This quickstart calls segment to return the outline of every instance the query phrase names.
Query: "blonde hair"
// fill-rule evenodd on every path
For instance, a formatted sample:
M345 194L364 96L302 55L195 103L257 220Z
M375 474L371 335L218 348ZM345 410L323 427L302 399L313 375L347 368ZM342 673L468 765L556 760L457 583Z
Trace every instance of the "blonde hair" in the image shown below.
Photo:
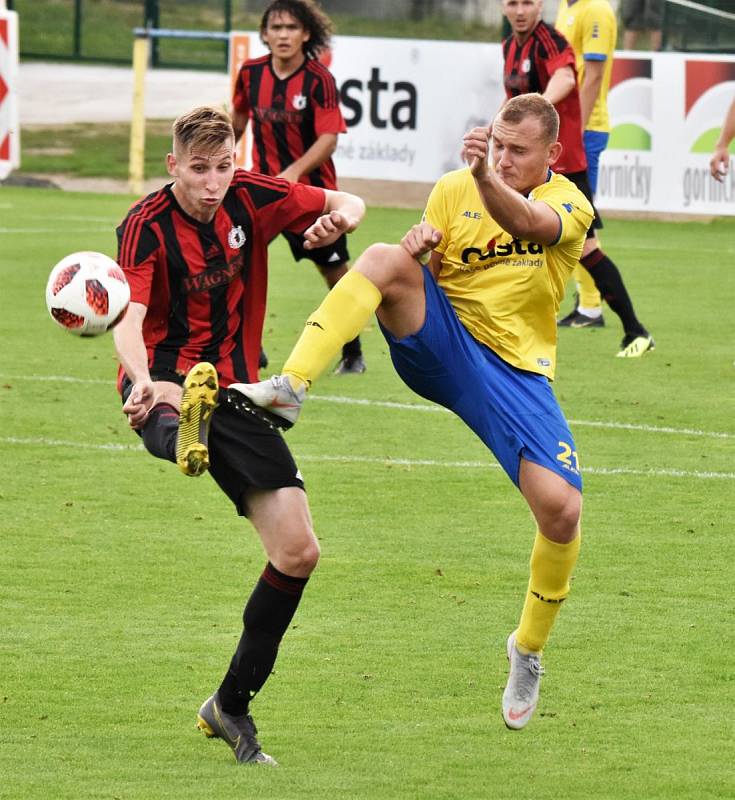
M531 116L539 120L543 137L546 142L552 144L557 141L559 129L559 116L553 105L538 93L530 93L516 96L510 99L503 107L498 115L498 119L511 124L517 124L523 121L526 117Z
M232 139L234 144L234 132L229 114L218 108L206 106L200 106L178 117L173 124L173 141L174 147L190 152L194 149L206 151L210 151Z

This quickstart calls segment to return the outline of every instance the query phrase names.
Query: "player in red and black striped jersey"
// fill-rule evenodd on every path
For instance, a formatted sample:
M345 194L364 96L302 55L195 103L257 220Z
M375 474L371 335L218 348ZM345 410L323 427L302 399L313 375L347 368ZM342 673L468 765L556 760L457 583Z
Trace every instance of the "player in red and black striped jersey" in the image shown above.
M240 762L275 763L261 751L249 713L249 703L271 673L281 639L289 625L319 555L301 475L282 437L275 429L242 410L242 396L231 385L256 380L267 289L267 249L269 241L283 230L304 231L305 249L327 245L356 227L364 213L364 202L352 195L234 169L234 133L229 116L216 108L199 107L174 122L173 152L166 159L173 182L136 203L118 229L118 260L132 289L128 313L115 329L114 338L121 366L119 383L128 420L152 455L175 462L189 476L208 470L242 515L247 515L261 539L269 561L245 607L243 635L220 687L200 708L199 725L205 733L225 739ZM202 585L216 585L219 576L197 576Z
M503 41L505 90L508 98L527 93L537 92L554 105L560 117L559 141L563 144L562 154L553 168L575 183L592 204L593 196L587 173L587 159L584 146L581 105L577 81L575 52L564 36L541 19L543 0L503 0L503 12L511 25L511 34ZM618 267L601 249L595 230L603 226L596 208L595 217L588 233L580 263L590 275L600 294L620 319L625 332L618 357L637 357L653 347L653 340L637 317ZM587 327L604 325L603 318L588 318L575 307L574 312L558 322L561 327Z
M237 77L233 97L233 124L238 141L250 121L253 135L252 161L254 170L267 175L283 177L287 180L332 189L337 188L335 167L332 158L339 134L347 131L339 103L339 93L334 77L319 60L319 55L328 49L332 23L317 6L308 0L272 0L262 16L260 31L262 40L270 50L269 55L243 62ZM349 259L346 236L327 247L305 251L299 234L286 230L285 235L295 259L307 258L315 263L330 288L347 272ZM337 373L362 373L365 368L359 337L343 347Z
M554 166L554 171L565 175L583 171L588 167L583 143L580 100L576 85L575 53L561 33L539 18L532 27L533 15L526 15L517 27L529 26L529 31L515 32L503 41L504 67L504 84L507 98L534 92L541 94L555 106L560 118L559 141L562 145L561 156Z

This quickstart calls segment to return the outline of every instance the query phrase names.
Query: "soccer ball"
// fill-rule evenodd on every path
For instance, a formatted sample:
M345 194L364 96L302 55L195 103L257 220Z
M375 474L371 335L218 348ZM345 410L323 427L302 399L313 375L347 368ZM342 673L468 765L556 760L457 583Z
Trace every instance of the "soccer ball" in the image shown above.
M124 316L130 302L130 288L122 270L114 260L99 252L77 252L63 258L51 271L46 288L46 301L50 315L60 326L77 335L84 336L96 336L114 327Z

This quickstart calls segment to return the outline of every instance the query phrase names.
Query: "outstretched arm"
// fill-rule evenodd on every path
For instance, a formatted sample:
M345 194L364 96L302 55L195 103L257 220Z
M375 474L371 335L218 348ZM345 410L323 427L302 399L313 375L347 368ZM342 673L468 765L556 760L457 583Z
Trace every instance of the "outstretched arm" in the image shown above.
M728 171L730 163L730 159L729 146L735 136L735 97L728 110L710 162L710 169L712 177L721 182Z
M154 401L154 387L149 371L147 353L142 334L142 325L148 308L141 303L131 302L124 317L113 330L113 338L119 360L127 376L134 385L123 409L131 426L137 428L142 425Z
M323 213L304 233L304 247L308 250L326 246L333 243L344 233L349 233L356 229L364 217L365 211L365 204L361 198L349 193L325 189L326 201Z
M566 65L555 70L550 79L542 96L554 105L562 101L572 92L576 85L576 76L571 66Z

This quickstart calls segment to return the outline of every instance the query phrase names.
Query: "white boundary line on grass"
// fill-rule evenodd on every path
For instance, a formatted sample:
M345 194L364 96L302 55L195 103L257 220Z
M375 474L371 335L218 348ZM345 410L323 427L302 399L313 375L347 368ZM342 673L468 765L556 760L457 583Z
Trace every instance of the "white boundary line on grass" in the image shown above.
M657 433L723 439L735 439L735 433L708 431L694 429L603 421L568 419L570 425L605 429L628 430L649 433ZM312 401L333 403L337 404L366 406L424 412L452 413L440 406L432 404L405 403L328 395L310 394L308 398ZM37 375L10 375L0 373L0 380L19 380L33 382L61 382L113 386L114 382L110 380L77 378L73 376Z
M387 457L311 455L295 455L296 462L370 464L388 466L488 469L501 469L500 465L489 461L443 461L431 459L411 459ZM612 476L633 476L691 478L706 480L714 479L735 480L735 473L689 471L663 468L649 468L645 469L627 468L587 467L582 471L586 474ZM0 444L6 444L48 447L62 447L78 449L123 452L145 450L141 444L101 443L100 444L53 439L42 437L0 437Z
M112 233L112 227L94 228L88 226L83 228L39 228L35 227L21 228L0 228L0 234L21 234L26 235L30 234L37 235L45 234L52 235L57 235L92 233Z

